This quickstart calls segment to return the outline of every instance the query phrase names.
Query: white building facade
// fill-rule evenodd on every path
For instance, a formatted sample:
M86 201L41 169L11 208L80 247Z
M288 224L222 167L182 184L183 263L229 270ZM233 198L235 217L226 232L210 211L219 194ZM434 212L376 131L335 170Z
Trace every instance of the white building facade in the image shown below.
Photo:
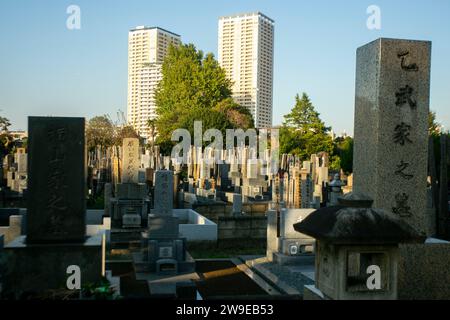
M128 87L127 110L127 120L141 136L148 139L151 135L150 129L148 125L148 120L156 118L155 90L162 77L162 64L171 44L176 45L181 45L181 37L176 34L158 27L148 27L140 26L130 30L128 44Z
M274 21L260 12L220 17L218 29L218 59L221 67L225 69L228 78L233 81L233 97L236 103L248 108L252 114L257 128L272 128L273 90L274 37Z

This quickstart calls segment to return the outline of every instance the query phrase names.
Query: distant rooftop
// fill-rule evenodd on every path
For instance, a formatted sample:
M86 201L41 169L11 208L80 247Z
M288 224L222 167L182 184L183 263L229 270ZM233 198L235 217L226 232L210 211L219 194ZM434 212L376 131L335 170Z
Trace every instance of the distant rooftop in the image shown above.
M274 23L275 21L264 14L258 11L255 12L243 13L241 13L227 16L223 16L219 17L219 19L223 19L239 17L251 16L255 15L259 15L265 18L271 22Z
M138 26L130 30L130 32L146 30L157 29L173 35L178 37L182 37L180 35L175 33L159 27L154 27L142 26Z

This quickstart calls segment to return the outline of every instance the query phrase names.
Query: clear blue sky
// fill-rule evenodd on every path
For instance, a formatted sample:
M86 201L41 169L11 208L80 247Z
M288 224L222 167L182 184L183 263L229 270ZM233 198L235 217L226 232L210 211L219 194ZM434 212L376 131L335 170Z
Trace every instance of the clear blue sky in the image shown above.
M445 125L446 129L450 128L450 0L370 0L313 1L251 0L240 1L230 0L189 1L117 0L35 0L0 0L0 114L9 118L13 124L12 129L26 129L28 115L79 116L89 117L108 113L115 119L118 108L126 112L127 82L127 37L129 28L139 25L158 26L180 34L184 42L193 42L199 49L217 54L217 22L219 16L243 12L260 11L275 20L274 124L281 123L283 115L289 112L296 92L307 92L324 120L338 133L344 131L353 132L355 54L357 47L380 37L407 38L433 41L431 96L431 109L437 111L438 120ZM81 7L81 30L71 31L66 28L66 9L71 3ZM382 30L368 30L366 8L373 3L381 8Z

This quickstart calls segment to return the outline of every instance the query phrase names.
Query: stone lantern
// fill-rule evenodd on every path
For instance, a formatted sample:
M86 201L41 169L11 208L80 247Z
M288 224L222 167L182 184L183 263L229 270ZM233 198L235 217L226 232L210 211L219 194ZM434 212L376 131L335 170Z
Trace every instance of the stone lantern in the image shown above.
M299 232L310 236L316 239L315 279L315 287L305 287L305 299L318 297L322 299L345 300L397 299L397 273L399 258L399 243L423 243L425 237L419 234L407 224L386 211L372 208L373 200L363 194L350 193L339 199L339 205L331 207L322 208L312 213L302 221L294 225L294 229Z
M340 176L339 174L335 174L333 181L329 184L330 190L329 201L329 205L337 205L338 203L338 199L342 196L343 192L342 193L342 188L345 184L340 180Z

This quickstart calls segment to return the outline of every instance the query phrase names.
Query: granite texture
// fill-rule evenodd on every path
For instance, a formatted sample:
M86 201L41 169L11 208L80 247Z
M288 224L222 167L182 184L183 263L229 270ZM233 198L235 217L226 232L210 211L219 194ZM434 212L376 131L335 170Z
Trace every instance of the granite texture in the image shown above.
M282 209L280 213L280 237L291 239L312 239L308 236L297 232L294 228L294 224L298 223L302 221L315 211L315 209Z
M83 242L85 238L85 214L86 210L85 201L86 191L85 184L85 118L33 117L29 117L28 164L28 188L27 197L28 201L27 222L27 242L32 243L69 242Z
M7 267L5 271L4 284L5 294L12 294L18 297L25 293L41 293L51 289L65 289L68 276L67 272L67 268L72 265L76 265L80 267L81 271L81 286L101 280L104 264L104 242L102 236L89 237L83 243L59 244L30 244L25 241L25 235L17 238L12 242L5 246L4 251L7 258Z
M426 220L426 181L427 175L428 123L430 80L431 42L381 38L357 49L355 118L354 133L354 191L366 193L374 199L374 207L384 209L396 214L420 232L426 232L428 224Z
M275 210L271 210L267 211L267 239L266 254L267 258L271 263L273 260L273 254L278 251L279 244L278 239L277 232L278 234L277 227L278 221L277 215L277 211Z
M135 138L124 138L123 141L122 151L123 153L123 167L121 181L123 183L138 183L138 176L140 163L139 156L139 139Z
M398 275L398 298L402 300L450 300L450 243L427 243L425 244L415 244L401 245L399 250L400 256Z
M160 170L155 172L155 179L154 202L154 208L151 212L158 215L172 215L174 197L173 183L174 178L172 171L164 170Z
M147 198L147 187L145 184L131 183L120 183L116 185L116 198L119 199L142 199Z

